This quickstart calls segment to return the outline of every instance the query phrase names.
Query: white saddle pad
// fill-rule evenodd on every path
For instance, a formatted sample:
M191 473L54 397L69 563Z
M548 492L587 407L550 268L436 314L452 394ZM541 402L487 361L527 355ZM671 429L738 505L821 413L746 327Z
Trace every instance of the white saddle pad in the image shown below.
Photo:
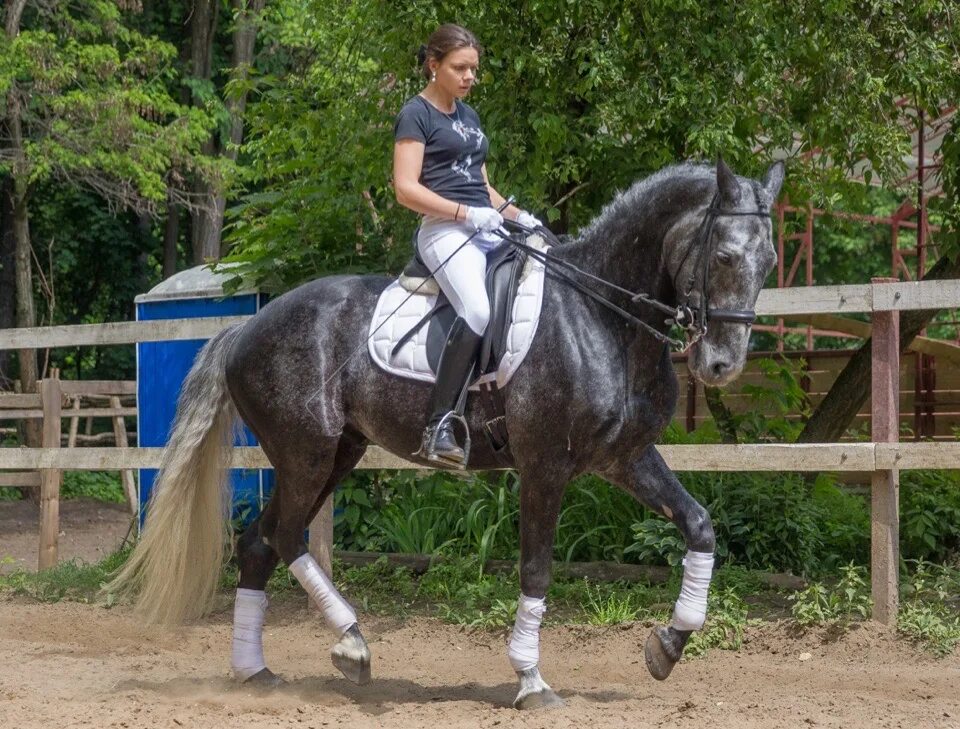
M380 368L395 375L434 383L435 375L428 361L426 346L429 323L425 323L392 357L391 353L397 342L432 309L438 297L431 295L411 294L395 280L381 294L371 321L368 347L370 355ZM542 305L544 277L544 265L528 256L513 305L507 336L507 347L496 372L477 379L470 388L478 390L480 381L495 379L498 387L503 387L522 363L536 332ZM549 248L540 236L533 235L527 238L527 245L544 250Z

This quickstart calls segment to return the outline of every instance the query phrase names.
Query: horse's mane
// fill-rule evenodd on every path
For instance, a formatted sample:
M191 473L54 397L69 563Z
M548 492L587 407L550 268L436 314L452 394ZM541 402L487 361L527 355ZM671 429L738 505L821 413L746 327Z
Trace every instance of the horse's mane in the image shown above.
M713 184L716 179L716 166L702 163L683 162L666 167L636 182L625 190L617 192L615 196L590 223L569 239L570 244L584 241L616 239L635 228L627 223L650 210L655 198L664 194L664 185L677 194L670 196L678 203L692 190L689 183L705 182ZM758 181L737 176L741 182L747 182L752 190L758 209L768 210L774 202L771 197Z

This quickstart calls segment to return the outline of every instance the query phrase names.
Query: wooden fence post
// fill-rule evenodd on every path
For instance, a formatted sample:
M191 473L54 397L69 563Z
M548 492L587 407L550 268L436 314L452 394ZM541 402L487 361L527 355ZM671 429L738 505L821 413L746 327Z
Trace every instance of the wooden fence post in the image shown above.
M120 472L123 489L126 496L128 507L132 515L137 516L139 509L139 500L132 470L122 470ZM112 419L115 442L115 446L119 448L128 448L128 441L124 416L117 414ZM110 396L109 401L111 410L120 410L121 406L120 396Z
M334 494L331 493L309 526L309 551L324 571L332 578L333 530L333 508Z
M873 619L887 626L896 626L898 608L899 564L899 470L894 469L874 471L871 481L871 578L873 605ZM872 312L872 440L876 443L898 442L899 436L899 310ZM872 278L872 284L896 282L894 278Z
M40 539L38 563L38 570L51 568L57 564L58 556L59 512L59 501L62 478L62 470L54 468L40 469ZM59 379L48 378L41 381L40 386L43 409L42 448L61 448L61 391Z

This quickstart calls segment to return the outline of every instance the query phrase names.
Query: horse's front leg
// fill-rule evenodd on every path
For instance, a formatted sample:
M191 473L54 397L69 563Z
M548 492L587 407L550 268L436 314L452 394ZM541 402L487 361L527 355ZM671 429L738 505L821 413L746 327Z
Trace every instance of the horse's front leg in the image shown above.
M681 591L669 626L655 628L647 640L645 651L646 664L651 674L658 680L666 679L680 658L692 631L702 628L706 615L708 590L711 579L714 561L715 537L710 517L704 507L694 500L666 465L653 445L645 449L640 457L617 466L605 475L649 508L664 515L680 529L687 547Z
M545 476L543 468L521 470L520 507L520 579L521 591L514 628L508 648L508 657L520 681L519 692L512 706L518 709L529 709L562 705L564 703L543 679L539 669L539 637L541 621L546 610L545 596L552 578L552 556L555 532L564 489L568 479L560 477L553 481Z

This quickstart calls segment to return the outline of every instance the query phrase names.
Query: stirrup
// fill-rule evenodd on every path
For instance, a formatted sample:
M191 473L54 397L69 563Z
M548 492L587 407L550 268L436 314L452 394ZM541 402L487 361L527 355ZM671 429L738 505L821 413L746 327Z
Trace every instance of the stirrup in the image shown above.
M466 470L469 459L471 444L471 439L466 419L455 411L449 411L434 425L428 425L424 431L419 450L411 455L448 467L459 470ZM448 459L436 453L436 440L442 425L446 425L449 420L454 420L460 423L465 433L465 439L463 448L464 456L462 461Z

